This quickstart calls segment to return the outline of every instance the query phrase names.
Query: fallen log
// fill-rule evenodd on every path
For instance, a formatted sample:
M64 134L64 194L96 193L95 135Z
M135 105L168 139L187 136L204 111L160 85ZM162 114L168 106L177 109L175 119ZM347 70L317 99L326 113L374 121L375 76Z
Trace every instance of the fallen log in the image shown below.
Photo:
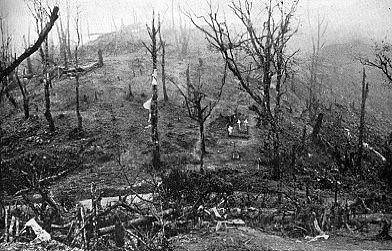
M364 226L362 225L369 224L382 224L382 228L377 236L377 238L384 239L388 239L388 240L392 239L392 238L389 234L390 229L392 224L392 214L373 213L375 214L366 214L358 216L350 220L350 224L355 225L359 225L361 226L356 228L358 229Z
M59 75L61 75L65 74L72 77L76 75L76 73L86 73L96 68L102 67L101 66L99 62L92 62L92 63L82 66L76 67L66 68L62 66L58 66Z
M144 225L150 224L158 220L158 217L166 217L171 215L176 211L173 209L167 209L157 214L157 216L147 215L149 216L142 216L139 218L126 222L124 225L125 228L134 228L139 226ZM104 227L99 229L98 231L100 235L111 233L115 231L115 225L109 225L111 226Z

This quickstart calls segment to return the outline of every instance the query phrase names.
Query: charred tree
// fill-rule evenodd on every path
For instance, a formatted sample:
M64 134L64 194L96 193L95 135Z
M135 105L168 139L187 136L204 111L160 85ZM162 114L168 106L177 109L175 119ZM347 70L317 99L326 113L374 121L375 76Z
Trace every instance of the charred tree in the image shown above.
M366 75L365 68L363 68L362 86L361 103L361 111L360 116L359 131L358 144L357 161L356 166L357 164L357 171L362 172L362 163L363 145L365 129L365 112L366 102L369 90L369 87L367 82L366 81Z
M102 50L100 48L98 51L98 67L102 67L104 63L103 62Z
M199 131L199 144L200 164L203 168L203 163L204 157L207 152L206 150L205 137L205 122L210 116L213 110L216 106L219 103L226 80L227 64L225 66L223 76L221 80L221 84L217 86L218 92L215 96L209 97L208 98L208 94L212 92L206 88L205 83L206 81L202 79L205 67L203 64L203 60L199 57L199 63L197 67L195 79L191 80L190 73L189 64L186 71L186 84L187 90L185 93L182 89L179 84L175 82L173 78L168 78L177 88L183 97L184 97L189 117L198 123Z
M28 97L27 87L25 81L28 81L23 78L21 82L18 75L19 74L15 74L16 79L22 95L23 101L23 107L25 120L29 118L29 95ZM23 84L22 82L23 80Z
M151 139L153 147L152 152L152 166L154 170L159 170L161 162L160 159L159 134L158 133L158 100L157 77L157 57L159 49L157 41L158 35L160 32L161 25L159 17L158 18L157 25L155 19L155 13L153 12L151 28L147 25L147 30L151 41L151 45L146 45L143 41L143 44L151 55L153 64L152 79L152 95L150 112L151 114L151 121L150 119L151 127Z
M58 17L58 13L59 9L56 5L52 11L50 15L49 20L46 24L44 28L39 33L37 41L33 45L28 48L17 58L8 66L4 69L1 69L0 74L0 80L1 80L6 76L7 76L18 67L20 63L21 63L28 57L38 50L47 37L48 33L49 33Z
M269 124L270 128L274 135L274 166L273 175L275 179L280 179L280 132L281 134L280 122L282 114L280 104L283 93L284 95L283 86L290 72L290 66L292 59L296 52L292 53L287 52L287 43L293 36L297 30L291 28L291 21L297 6L296 0L292 5L287 7L284 3L279 1L275 5L272 0L267 2L265 9L266 14L262 25L258 26L254 25L253 14L253 5L249 0L244 1L232 1L229 6L242 25L246 34L230 34L234 30L229 28L228 24L224 21L218 19L218 13L213 10L210 2L210 13L206 16L198 17L194 18L191 14L186 14L192 23L203 33L213 48L220 52L229 69L237 79L240 86L253 100L257 104L253 107L263 119ZM279 77L276 88L272 84L273 76ZM202 19L203 24L198 24L197 19ZM271 96L270 92L275 94Z
M319 134L322 124L323 118L323 113L319 113L317 117L316 122L315 124L312 132L311 135L312 142L316 143L318 142Z
M44 88L45 106L45 110L44 115L49 125L49 130L53 132L56 128L55 127L54 121L51 114L50 105L51 107L50 94L51 79L48 69L49 71L49 62L48 41L46 37L45 42L45 58L43 62L44 64L43 70L44 80Z
M79 78L79 72L80 71L76 70L75 75L75 80L76 80L75 84L76 106L76 112L78 124L78 128L79 132L81 132L83 128L82 125L82 117L80 111L80 100L79 89L80 85ZM77 37L77 43L75 47L75 69L78 69L79 67L79 62L78 51L80 43L80 36L79 17L79 13L77 13L75 21Z
M392 44L388 42L384 41L380 44L376 44L374 48L374 58L360 58L360 62L364 65L370 66L375 68L381 71L386 78L390 86L391 84L392 86Z
M166 43L162 38L161 33L159 33L160 41L160 45L162 49L161 62L162 80L162 85L164 100L166 103L169 99L167 94L166 81L165 64L166 45Z
M41 57L43 70L42 71L42 81L44 84L44 91L45 109L44 116L48 122L50 131L55 131L54 121L51 114L50 107L50 92L49 87L52 87L51 78L49 68L50 67L48 38L48 34L50 30L53 26L58 17L58 7L55 6L52 11L44 7L41 1L32 1L32 6L28 5L33 16L36 22L36 29L39 36L38 41L42 40L41 44L36 46L36 50L39 49ZM40 36L45 30L45 36ZM47 23L44 29L44 25L47 21ZM44 44L42 47L42 42ZM21 57L24 55L23 53Z

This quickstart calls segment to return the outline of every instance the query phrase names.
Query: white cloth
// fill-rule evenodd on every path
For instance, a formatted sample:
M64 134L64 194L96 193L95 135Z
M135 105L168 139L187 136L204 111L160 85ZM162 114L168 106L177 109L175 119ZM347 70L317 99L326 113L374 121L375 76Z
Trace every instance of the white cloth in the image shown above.
M25 227L31 227L36 236L36 238L32 241L35 243L39 243L49 241L51 240L51 238L50 234L45 231L35 220L35 218L33 218L26 222Z
M151 98L147 100L143 105L144 108L150 110L151 108L151 104L152 98Z

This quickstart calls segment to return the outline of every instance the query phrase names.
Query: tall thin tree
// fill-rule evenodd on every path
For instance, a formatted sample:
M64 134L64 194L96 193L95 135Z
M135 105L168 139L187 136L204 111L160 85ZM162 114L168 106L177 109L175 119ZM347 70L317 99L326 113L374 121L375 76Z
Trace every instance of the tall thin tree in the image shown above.
M79 66L79 62L78 51L80 43L80 28L79 19L80 15L79 11L77 11L75 19L76 30L77 38L77 42L75 48L75 67L76 71L75 76L76 83L75 87L76 101L76 112L78 123L78 128L80 132L83 128L82 127L82 117L80 111L80 106L79 89L80 85L79 80L79 72L78 70Z
M365 114L366 102L369 90L369 85L367 81L366 83L366 75L365 68L363 68L362 84L361 101L361 111L360 115L359 132L358 142L357 163L357 171L361 173L362 173L362 162L363 146L365 130Z
M159 134L158 133L158 100L157 77L157 57L160 46L157 41L161 26L159 15L158 14L158 19L157 24L155 18L155 13L153 12L152 18L152 22L151 27L146 24L147 30L151 41L151 45L146 45L143 41L143 44L151 55L152 59L153 66L152 75L152 95L150 112L151 114L151 121L150 119L151 127L151 138L153 146L152 153L152 166L154 170L159 170L161 162L160 159Z
M53 118L50 109L51 105L50 96L50 91L49 87L52 86L51 82L51 78L49 70L50 65L49 54L48 36L49 30L45 37L40 39L44 40L43 41L44 46L41 45L40 49L39 49L41 57L43 69L42 73L44 86L44 91L45 109L44 116L48 122L50 131L54 131L56 130ZM44 28L45 23L47 22L51 25L50 28L53 28L54 22L58 17L57 13L58 11L58 7L54 7L53 11L46 9L43 5L41 1L37 0L32 0L30 5L27 6L30 8L31 13L35 19L37 32L39 35L46 27ZM53 20L51 19L56 18Z
M164 100L166 103L169 99L167 94L166 81L165 63L166 49L166 40L165 42L162 38L161 31L159 34L160 41L160 45L162 49L161 56L161 63L162 81L162 85Z

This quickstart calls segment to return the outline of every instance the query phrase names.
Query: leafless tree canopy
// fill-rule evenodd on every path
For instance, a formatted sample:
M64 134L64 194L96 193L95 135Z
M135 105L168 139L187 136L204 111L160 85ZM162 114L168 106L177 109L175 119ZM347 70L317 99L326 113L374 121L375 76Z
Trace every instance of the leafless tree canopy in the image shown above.
M378 44L375 45L375 53L374 58L362 58L360 59L362 63L362 64L377 68L377 69L381 70L384 75L387 79L390 85L392 82L392 46L389 42L383 41L382 43Z
M279 76L282 84L286 79L289 71L288 64L295 53L288 53L287 48L287 44L297 30L291 28L292 15L296 11L297 1L288 9L280 3L274 4L272 0L266 5L263 12L264 20L261 24L256 24L253 19L253 4L249 1L232 1L229 6L240 22L244 31L240 33L234 33L227 24L226 20L219 20L218 15L218 10L214 10L210 4L210 13L206 16L195 16L188 13L188 16L193 24L205 34L206 38L214 48L220 51L230 70L239 81L240 85L252 98L261 108L260 113L271 122L273 121L269 93L272 83L273 76ZM278 85L276 90L280 92L278 96L282 96L282 90L278 90Z

